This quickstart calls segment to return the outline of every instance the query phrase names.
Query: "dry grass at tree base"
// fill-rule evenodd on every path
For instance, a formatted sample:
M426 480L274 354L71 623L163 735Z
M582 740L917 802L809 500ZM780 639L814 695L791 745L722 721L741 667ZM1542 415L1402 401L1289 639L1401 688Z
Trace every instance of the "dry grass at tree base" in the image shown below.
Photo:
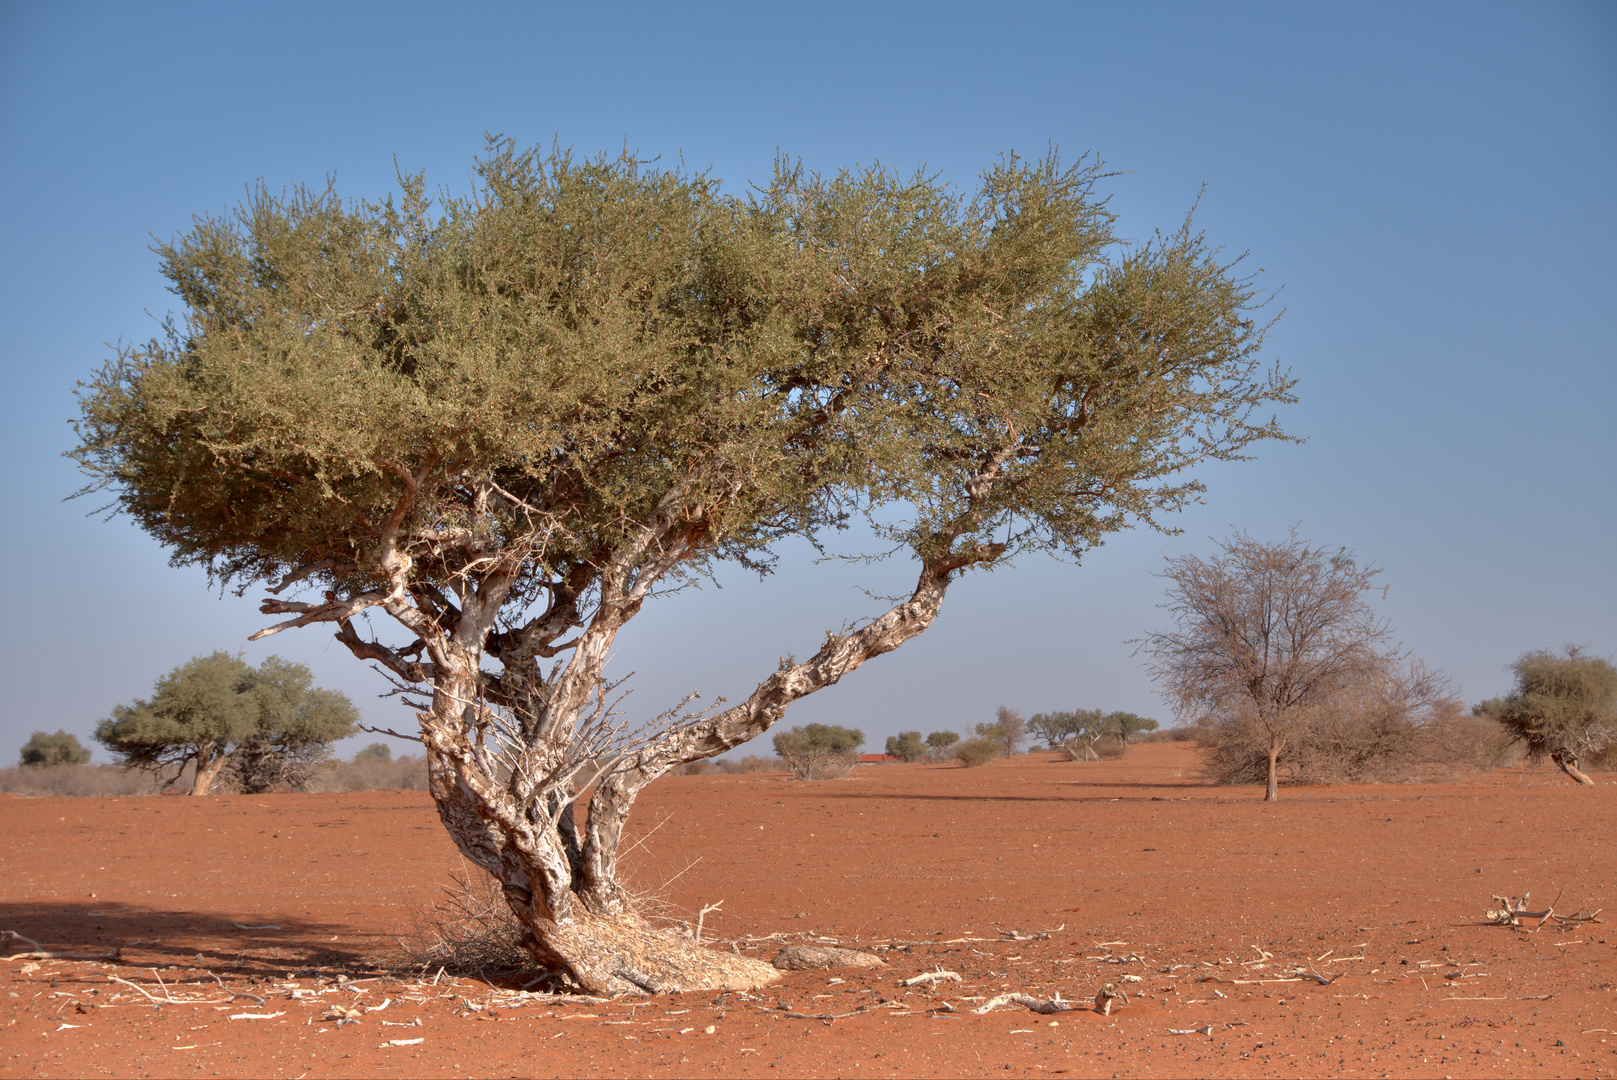
M408 971L432 974L441 968L449 975L484 977L531 971L534 962L522 947L522 930L492 876L466 864L452 872L439 900L424 910L418 911L411 927L397 938L399 954L389 958Z

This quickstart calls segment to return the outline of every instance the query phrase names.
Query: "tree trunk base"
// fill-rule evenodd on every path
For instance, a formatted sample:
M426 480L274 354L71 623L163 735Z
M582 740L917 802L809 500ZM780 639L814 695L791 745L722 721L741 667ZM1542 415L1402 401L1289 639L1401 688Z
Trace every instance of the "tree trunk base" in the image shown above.
M568 976L588 993L603 995L697 991L747 991L774 983L781 973L764 960L702 948L685 938L656 928L635 914L601 917L582 912L565 925L544 921L530 928L525 946L540 964Z

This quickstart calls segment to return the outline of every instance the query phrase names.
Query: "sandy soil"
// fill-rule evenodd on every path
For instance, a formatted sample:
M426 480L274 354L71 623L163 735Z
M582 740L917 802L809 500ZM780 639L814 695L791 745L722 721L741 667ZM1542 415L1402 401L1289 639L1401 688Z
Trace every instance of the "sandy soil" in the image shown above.
M1032 755L973 770L924 765L865 766L846 780L803 784L775 774L665 778L636 809L635 882L676 917L721 900L708 932L768 958L782 943L826 939L879 952L886 968L790 974L760 996L711 994L567 1004L470 979L375 976L373 966L459 863L425 795L413 792L208 798L0 799L0 926L81 955L121 947L118 959L10 960L0 965L0 1076L827 1076L1078 1075L1605 1076L1617 1073L1617 929L1604 924L1526 932L1484 924L1490 893L1529 891L1544 904L1566 889L1559 909L1617 907L1617 783L1579 790L1550 772L1508 771L1436 785L1286 789L1279 804L1263 805L1260 791L1198 786L1191 747L1148 743L1117 762L1070 764ZM1109 980L1131 995L1109 1018L1087 1009L1042 1016L1015 1005L981 1016L959 1012L1010 990L1087 1001ZM942 966L963 980L907 990L899 981ZM158 1007L115 978L194 1004ZM1328 986L1291 976L1298 964L1338 978ZM357 1024L324 1020L334 1002L356 1011Z

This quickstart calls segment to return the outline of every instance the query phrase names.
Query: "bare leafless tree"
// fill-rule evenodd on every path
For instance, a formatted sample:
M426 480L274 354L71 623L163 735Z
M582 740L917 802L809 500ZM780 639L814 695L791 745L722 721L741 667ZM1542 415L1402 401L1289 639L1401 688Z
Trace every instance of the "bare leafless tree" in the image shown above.
M1151 660L1148 666L1183 721L1237 727L1261 740L1266 750L1267 801L1278 799L1277 761L1299 726L1330 704L1346 687L1383 672L1390 657L1388 624L1377 619L1365 599L1379 570L1359 564L1348 551L1317 547L1298 537L1295 528L1287 540L1265 544L1242 532L1221 543L1218 553L1206 559L1189 555L1167 560L1167 607L1176 624L1172 630L1154 632L1138 643Z

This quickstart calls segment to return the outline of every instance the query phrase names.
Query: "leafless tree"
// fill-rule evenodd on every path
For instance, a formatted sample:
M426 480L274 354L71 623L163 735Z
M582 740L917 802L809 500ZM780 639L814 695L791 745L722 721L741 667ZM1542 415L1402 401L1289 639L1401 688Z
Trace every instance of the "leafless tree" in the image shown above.
M1182 720L1236 727L1261 740L1266 749L1267 802L1278 799L1277 762L1297 729L1350 685L1383 672L1389 657L1389 629L1365 603L1378 569L1358 564L1348 551L1317 547L1298 537L1295 528L1287 540L1265 544L1242 532L1221 543L1218 553L1206 559L1187 555L1167 561L1168 608L1176 627L1151 634L1138 643L1152 659L1147 669L1160 681Z

